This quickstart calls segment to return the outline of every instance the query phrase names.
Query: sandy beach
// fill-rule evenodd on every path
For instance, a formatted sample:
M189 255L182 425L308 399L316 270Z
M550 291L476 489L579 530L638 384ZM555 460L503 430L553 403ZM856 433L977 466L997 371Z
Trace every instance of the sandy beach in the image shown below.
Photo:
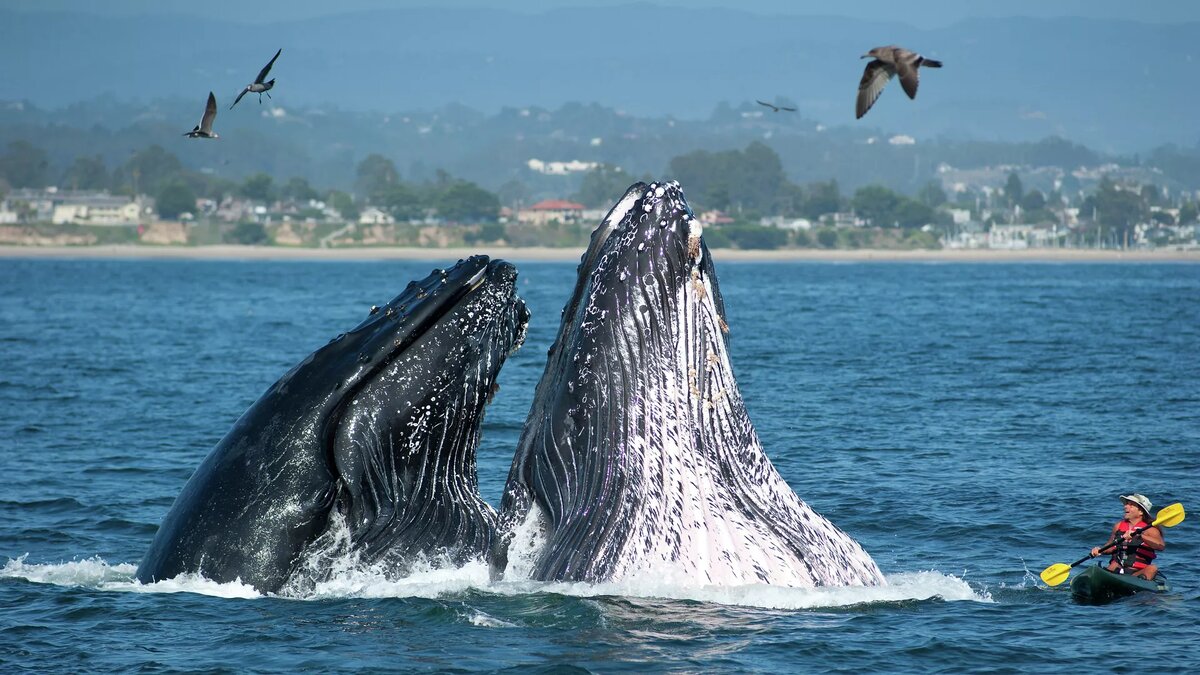
M0 258L215 259L240 260L386 260L391 259L453 261L476 254L484 254L512 261L579 261L583 248L514 247L430 248L398 247L345 248L329 249L245 246L231 245L162 247L134 245L117 246L0 246ZM712 249L715 261L787 262L792 261L836 262L1081 262L1200 263L1200 250L1141 250L1043 249L1006 250L988 249L920 250L833 250L799 249L762 251L725 249Z

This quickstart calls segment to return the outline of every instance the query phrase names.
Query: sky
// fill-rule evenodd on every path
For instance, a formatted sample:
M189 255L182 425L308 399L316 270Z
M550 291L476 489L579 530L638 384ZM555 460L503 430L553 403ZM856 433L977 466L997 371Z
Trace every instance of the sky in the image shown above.
M729 8L763 14L828 15L902 22L924 29L943 27L967 18L1012 16L1047 17L1075 16L1104 19L1129 19L1152 23L1170 23L1200 20L1200 3L1189 0L1134 2L1127 0L1010 0L997 3L983 3L960 0L935 0L900 2L893 0L860 0L853 2L840 2L805 0L653 0L652 4L665 6ZM560 8L621 6L636 4L626 0L382 0L256 0L62 0L0 0L0 8L29 11L84 10L92 13L130 15L150 13L204 14L212 18L251 23L317 17L337 13L386 8L417 7L467 8L484 7L534 13Z

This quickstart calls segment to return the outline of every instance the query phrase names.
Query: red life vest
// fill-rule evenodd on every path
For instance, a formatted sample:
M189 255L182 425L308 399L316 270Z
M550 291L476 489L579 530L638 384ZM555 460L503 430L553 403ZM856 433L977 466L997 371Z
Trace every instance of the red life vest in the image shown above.
M1142 528L1147 529L1151 526L1143 520L1132 526L1127 520L1121 520L1117 526L1117 535L1114 541L1118 544L1111 559L1126 569L1139 570L1148 566L1156 558L1156 551L1150 548L1143 543L1132 551L1132 556L1122 551L1123 547L1119 544L1124 542L1122 535L1132 529ZM1132 557L1132 565L1129 564L1129 557Z

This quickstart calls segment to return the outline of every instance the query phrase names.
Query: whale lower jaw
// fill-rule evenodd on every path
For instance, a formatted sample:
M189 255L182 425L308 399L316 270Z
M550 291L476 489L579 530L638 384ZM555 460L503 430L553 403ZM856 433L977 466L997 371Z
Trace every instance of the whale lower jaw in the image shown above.
M704 276L693 275L676 293L670 327L659 326L659 333L675 338L674 352L656 355L629 368L640 374L633 388L624 375L610 371L609 381L594 380L601 400L622 400L622 427L605 429L609 436L597 443L615 454L603 472L627 476L627 483L610 489L602 478L579 488L598 500L572 499L554 529L552 516L535 498L523 524L516 528L506 576L544 580L610 582L648 580L684 586L768 584L795 587L838 585L875 585L885 583L882 573L859 544L802 501L771 465L746 413L729 360L723 333L725 324L713 300L717 291ZM580 532L587 532L585 551L575 547ZM651 325L633 328L631 334L647 334Z

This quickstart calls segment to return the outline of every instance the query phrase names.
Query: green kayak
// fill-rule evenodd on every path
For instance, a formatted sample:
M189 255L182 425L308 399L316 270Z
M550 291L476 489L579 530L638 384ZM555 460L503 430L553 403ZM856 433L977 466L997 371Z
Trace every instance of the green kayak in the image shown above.
M1119 598L1143 591L1159 593L1168 591L1169 587L1165 577L1160 571L1152 581L1130 575L1111 572L1098 565L1087 568L1071 580L1071 591L1074 601L1085 604L1105 604Z

